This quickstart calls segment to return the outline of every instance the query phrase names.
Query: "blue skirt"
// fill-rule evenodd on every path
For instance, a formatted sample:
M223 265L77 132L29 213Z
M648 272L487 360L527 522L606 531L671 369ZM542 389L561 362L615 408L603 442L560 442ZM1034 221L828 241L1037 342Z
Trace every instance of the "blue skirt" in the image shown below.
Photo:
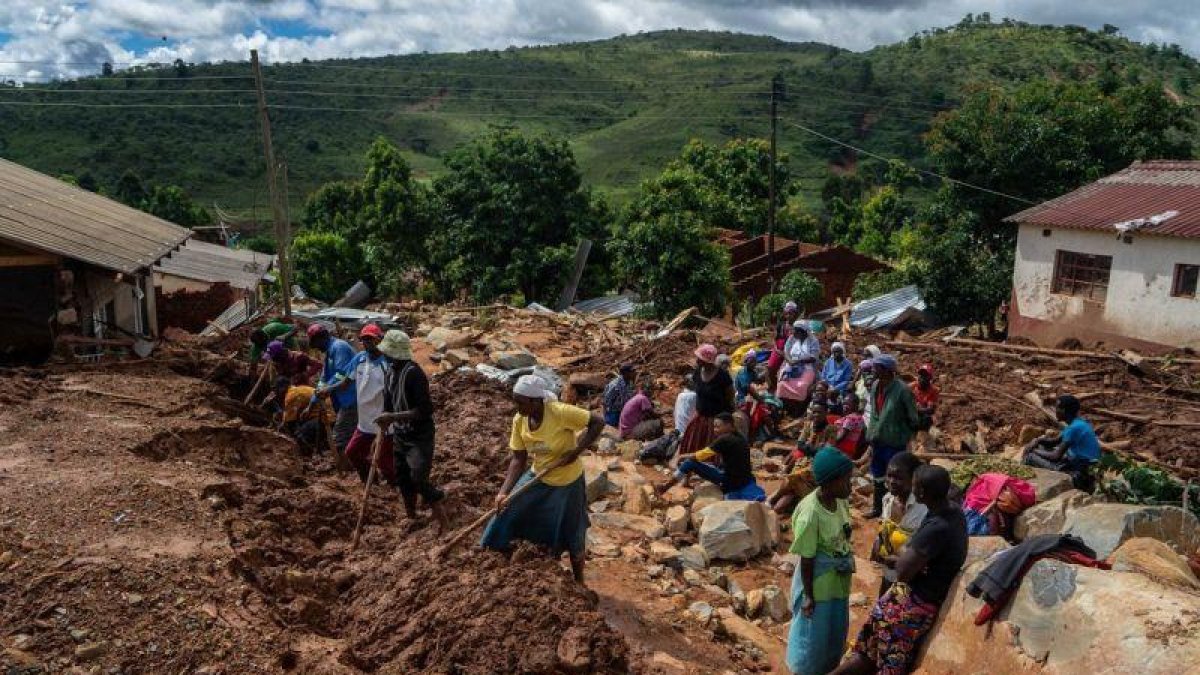
M483 547L507 551L515 538L549 548L554 555L567 551L574 556L581 556L586 550L586 534L589 524L585 478L581 475L577 480L566 486L556 487L539 482L510 500L505 509L491 519L485 529L480 542ZM533 472L527 472L518 481L514 489L533 480Z
M842 659L849 628L849 598L834 599L815 603L812 617L805 617L801 610L804 598L801 568L797 564L792 583L792 606L793 616L789 631L786 653L787 666L791 672L800 675L824 675L835 669Z

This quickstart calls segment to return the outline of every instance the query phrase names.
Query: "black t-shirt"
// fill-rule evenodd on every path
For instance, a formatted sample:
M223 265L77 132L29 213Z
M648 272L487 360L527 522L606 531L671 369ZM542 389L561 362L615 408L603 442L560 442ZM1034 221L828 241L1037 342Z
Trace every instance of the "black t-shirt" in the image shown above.
M732 412L728 392L733 385L732 379L727 370L719 368L713 378L707 382L703 380L700 369L696 368L692 373L693 389L696 393L696 410L699 415L705 417L713 417L722 412Z
M384 400L385 412L404 412L412 410L419 410L418 419L393 425L392 432L396 437L417 439L431 437L434 432L433 405L430 393L428 378L421 368L413 361L396 361L388 370L385 381Z
M733 432L719 437L708 446L721 457L725 480L722 490L726 493L741 489L754 481L748 443L740 434Z
M927 567L908 583L911 589L922 601L939 605L945 600L951 585L966 559L968 547L968 538L964 514L958 506L950 505L942 511L929 513L907 544L928 559Z

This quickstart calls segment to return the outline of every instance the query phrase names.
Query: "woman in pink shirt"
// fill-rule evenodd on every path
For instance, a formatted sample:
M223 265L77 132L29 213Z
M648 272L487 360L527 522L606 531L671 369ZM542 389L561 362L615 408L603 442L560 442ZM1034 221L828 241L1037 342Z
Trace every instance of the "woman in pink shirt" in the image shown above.
M656 416L653 404L649 396L653 387L653 380L645 378L640 381L637 392L622 408L619 419L619 430L622 440L634 440L645 441L662 437L664 428L662 421Z

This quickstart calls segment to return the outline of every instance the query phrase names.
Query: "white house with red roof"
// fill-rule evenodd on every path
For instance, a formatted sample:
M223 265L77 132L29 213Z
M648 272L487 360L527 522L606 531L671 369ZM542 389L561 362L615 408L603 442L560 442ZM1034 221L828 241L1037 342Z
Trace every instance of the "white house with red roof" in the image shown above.
M1005 219L1019 227L1015 259L1012 299L1009 314L1009 335L1027 337L1042 345L1053 345L1067 338L1134 347L1200 347L1200 299L1197 294L1200 269L1200 161L1140 161L1121 171Z

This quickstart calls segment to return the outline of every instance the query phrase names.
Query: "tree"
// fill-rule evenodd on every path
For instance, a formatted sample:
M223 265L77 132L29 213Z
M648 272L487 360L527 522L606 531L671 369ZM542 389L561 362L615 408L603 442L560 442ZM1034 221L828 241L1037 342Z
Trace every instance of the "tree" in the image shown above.
M441 221L439 229L428 240L430 268L443 295L464 291L480 302L506 294L520 291L526 300L547 302L556 296L571 265L578 242L583 238L599 240L604 233L603 209L582 185L581 173L566 140L525 136L515 129L498 127L444 157L447 172L435 180L434 188ZM588 270L605 267L593 258ZM596 254L603 255L603 248L597 247Z
M652 302L655 314L664 318L694 305L709 316L723 314L731 287L728 252L712 240L711 231L699 216L691 211L672 215L661 214L649 219L637 218L628 222L614 234L608 245L618 279L640 290L643 298Z
M294 270L293 283L300 285L310 296L328 302L336 300L357 281L367 275L367 267L360 248L353 245L340 235L328 232L304 232L294 239L291 250L291 263Z
M752 314L747 318L747 326L761 326L768 322L772 316L776 315L787 301L794 301L800 306L802 315L809 310L815 309L814 305L823 297L823 286L819 280L801 270L791 270L781 279L776 293L764 295L757 303Z
M151 214L163 219L185 227L203 226L212 223L212 218L207 211L193 202L189 196L179 186L153 186L138 208Z
M990 327L997 307L1008 297L1011 289L1013 259L1014 251L1011 247L995 249L977 245L969 223L962 220L955 220L935 229L936 235L929 237L916 262L917 272L914 276L921 292L931 311L943 321L977 323Z
M147 197L147 193L139 176L131 170L127 170L120 178L115 186L114 197L119 201L127 205L138 208Z

